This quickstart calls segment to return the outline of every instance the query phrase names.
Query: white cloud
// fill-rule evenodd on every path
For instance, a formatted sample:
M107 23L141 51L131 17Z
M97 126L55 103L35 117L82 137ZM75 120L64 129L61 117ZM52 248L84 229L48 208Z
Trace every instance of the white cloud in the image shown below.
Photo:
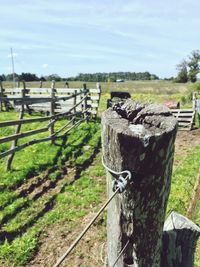
M42 68L46 69L46 67L47 69L49 65L46 63L45 62L42 66Z

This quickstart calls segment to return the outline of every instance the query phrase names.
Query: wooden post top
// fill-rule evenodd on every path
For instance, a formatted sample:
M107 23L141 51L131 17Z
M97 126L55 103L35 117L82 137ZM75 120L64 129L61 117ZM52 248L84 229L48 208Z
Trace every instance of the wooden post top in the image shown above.
M105 111L103 115L107 122L112 127L117 131L121 131L125 130L127 135L132 135L140 137L148 135L149 136L157 136L172 131L177 125L177 121L172 114L168 108L160 104L152 104L148 103L136 102L128 98L124 103L120 103L115 105L112 110L111 108Z
M111 168L117 165L118 166L116 171L120 171L123 169L127 169L131 170L131 167L139 168L137 172L150 174L155 172L155 168L161 165L165 153L174 142L176 136L177 126L177 121L168 108L162 105L136 102L128 98L124 103L118 103L112 108L107 109L103 114L102 119L102 137L107 138L107 130L112 131L114 140L118 140L116 146L111 150L106 147L103 150L107 166ZM116 162L116 157L112 156L120 154L123 157L117 158L118 162ZM134 151L139 157L132 156ZM152 154L156 155L153 162ZM109 145L109 140L107 140L107 141ZM173 136L172 141L171 136ZM130 151L132 151L131 156Z
M178 231L183 230L185 229L190 230L195 233L196 233L197 236L200 236L200 227L191 221L191 220L184 216L174 211L172 211L165 222L164 227L164 231L176 230Z

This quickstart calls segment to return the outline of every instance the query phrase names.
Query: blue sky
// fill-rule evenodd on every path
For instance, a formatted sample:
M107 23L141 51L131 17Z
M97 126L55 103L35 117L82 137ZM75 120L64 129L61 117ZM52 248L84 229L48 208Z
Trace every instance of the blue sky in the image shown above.
M56 73L64 77L90 72L135 71L147 71L157 74L162 78L171 76L176 74L176 65L193 50L200 48L200 18L199 14L200 6L200 0L170 0L166 1L160 0L117 0L113 1L71 0L0 0L0 73L11 73L11 67L10 48L13 48L15 67L15 73L30 72L40 75L45 75Z

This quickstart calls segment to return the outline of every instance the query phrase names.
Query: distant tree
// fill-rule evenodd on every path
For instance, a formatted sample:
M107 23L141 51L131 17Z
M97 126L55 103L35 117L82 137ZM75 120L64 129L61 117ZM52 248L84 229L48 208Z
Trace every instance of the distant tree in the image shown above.
M198 81L191 86L193 92L194 91L198 91L196 92L200 93L200 81Z
M188 61L184 60L182 62L177 65L178 74L175 80L175 82L177 82L186 83L188 80L188 73L187 66L187 62Z
M62 79L59 75L55 74L52 74L48 76L45 78L49 81L53 81L51 80L57 81L61 81Z
M140 79L145 80L150 80L151 78L151 74L149 72L145 72L141 74L142 78Z
M29 73L24 73L22 72L20 76L19 74L19 81L25 81L29 82L30 81L39 81L39 78L35 75L37 74Z
M116 80L117 79L113 76L109 76L107 80L109 82L115 82Z
M0 76L0 81L5 81L6 80L6 76L3 74L1 75Z
M13 81L13 74L8 74L4 77L6 77L6 81ZM16 73L14 73L14 76L16 80L18 79L19 75Z
M45 80L46 82L46 78L42 76L39 78L39 80L44 82Z
M166 77L162 80L169 81L174 81L175 78L172 76L170 77Z
M157 75L153 74L150 75L150 80L158 80L159 78Z
M73 77L68 77L67 80L70 81L77 81L94 82L98 82L115 81L119 79L126 80L142 80L159 79L159 77L153 74L151 74L148 72L141 72L137 73L133 72L111 72L109 73L92 73L94 74L88 73L79 73L77 76Z
M189 55L189 58L187 62L189 68L188 75L188 79L192 82L196 82L197 78L197 75L200 71L200 64L199 66L200 58L200 52L199 50L195 50L191 52L191 55Z
M192 53L188 56L188 60L184 60L179 64L177 66L178 74L176 78L174 79L176 83L177 82L182 82L184 83L188 81L195 82L197 81L197 75L200 71L200 50L195 50L191 52Z

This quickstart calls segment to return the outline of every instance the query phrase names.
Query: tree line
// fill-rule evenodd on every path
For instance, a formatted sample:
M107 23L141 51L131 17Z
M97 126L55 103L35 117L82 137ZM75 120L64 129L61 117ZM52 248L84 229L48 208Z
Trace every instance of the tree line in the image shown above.
M180 82L185 83L189 81L193 83L197 81L197 76L200 72L200 50L195 50L191 52L191 54L186 58L188 59L183 59L177 66L178 73L176 79L175 77L175 82Z
M100 73L80 73L76 76L73 77L63 78L56 74L52 74L47 76L43 76L39 77L35 74L31 73L23 73L19 74L15 73L14 74L15 81L28 81L26 82L33 81L53 81L51 80L60 81L74 81L95 82L114 82L118 80L155 80L160 78L158 76L154 74L150 74L149 72L118 72L102 73L98 72ZM3 74L1 75L0 76L0 81L13 81L13 74Z
M52 74L47 76L43 76L39 77L35 74L31 73L26 73L22 72L21 74L14 73L15 81L53 81L51 80L60 81L72 81L95 82L114 82L118 80L124 81L127 80L131 81L138 80L157 80L160 78L156 75L150 73L147 71L143 72L108 72L86 73L80 73L76 76L64 78L56 74ZM197 79L197 76L200 72L200 50L193 50L187 58L182 60L177 66L178 73L176 77L165 78L164 80L171 80L177 82L185 83L189 81L194 83ZM0 77L0 81L13 81L13 74L2 74Z
M157 75L149 73L150 72L137 72L139 73L133 72L108 72L110 73L102 72L104 73L99 72L97 73L81 73L74 77L69 77L68 80L71 81L76 81L95 82L114 82L118 80L155 80L160 78Z
M26 82L33 81L51 81L53 80L58 81L67 80L63 78L56 74L52 74L47 76L42 76L38 77L36 74L30 73L23 73L23 72L20 74L14 73L14 76L13 74L9 74L5 75L5 74L0 75L0 81L13 81L13 75L16 82L17 81L28 81Z

